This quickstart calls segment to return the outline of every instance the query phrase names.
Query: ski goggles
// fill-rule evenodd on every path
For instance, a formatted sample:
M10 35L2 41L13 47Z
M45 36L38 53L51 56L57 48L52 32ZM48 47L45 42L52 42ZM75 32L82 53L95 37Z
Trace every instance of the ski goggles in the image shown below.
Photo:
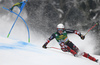
M65 29L61 28L57 28L58 31L63 31Z

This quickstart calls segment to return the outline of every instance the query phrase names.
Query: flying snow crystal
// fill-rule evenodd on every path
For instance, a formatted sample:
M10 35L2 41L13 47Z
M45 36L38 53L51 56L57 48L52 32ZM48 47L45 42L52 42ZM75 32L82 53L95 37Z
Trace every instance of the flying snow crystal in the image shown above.
M63 10L59 9L56 9L63 14L64 13Z
M60 9L56 9L60 12L59 17L60 18L61 18L63 13L65 13Z

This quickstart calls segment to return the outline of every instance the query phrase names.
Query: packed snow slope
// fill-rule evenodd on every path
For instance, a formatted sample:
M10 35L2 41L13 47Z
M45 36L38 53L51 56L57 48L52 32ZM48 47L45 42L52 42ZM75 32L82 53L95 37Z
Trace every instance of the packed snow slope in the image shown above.
M43 49L41 46L28 43L22 41L14 40L6 38L0 37L0 65L98 65L98 63L91 61L88 59L81 57L75 57L71 54L67 52L67 53L60 51L62 50L50 49ZM99 58L100 58L99 56L93 55L94 57Z

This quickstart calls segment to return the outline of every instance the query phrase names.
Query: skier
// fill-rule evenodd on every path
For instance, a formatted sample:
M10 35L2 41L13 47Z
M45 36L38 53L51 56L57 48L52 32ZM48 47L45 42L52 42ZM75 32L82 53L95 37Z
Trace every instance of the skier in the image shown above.
M93 61L98 62L98 59L95 58L91 56L87 53L86 52L82 52L77 48L79 47L77 47L68 39L67 34L70 33L74 33L80 36L83 41L85 38L85 36L81 34L81 33L76 30L65 29L63 24L61 23L57 25L57 32L53 33L50 37L42 47L46 49L47 48L47 44L52 40L55 38L61 47L61 50L64 52L69 52L73 54L74 56L78 56L82 55L82 56L87 58Z
M15 6L17 6L20 10L21 5L27 1L23 0L21 1L23 2L19 2L15 4L10 8L9 7L9 11L12 11Z

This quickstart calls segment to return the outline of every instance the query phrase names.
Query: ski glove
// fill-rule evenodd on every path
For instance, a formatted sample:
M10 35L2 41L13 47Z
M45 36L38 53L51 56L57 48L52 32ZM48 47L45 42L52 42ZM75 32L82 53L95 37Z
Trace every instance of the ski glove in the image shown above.
M46 49L48 47L46 47L48 43L45 43L42 47Z
M81 34L81 36L80 36L83 41L85 38L85 36Z
M12 8L9 8L9 11L12 11Z

